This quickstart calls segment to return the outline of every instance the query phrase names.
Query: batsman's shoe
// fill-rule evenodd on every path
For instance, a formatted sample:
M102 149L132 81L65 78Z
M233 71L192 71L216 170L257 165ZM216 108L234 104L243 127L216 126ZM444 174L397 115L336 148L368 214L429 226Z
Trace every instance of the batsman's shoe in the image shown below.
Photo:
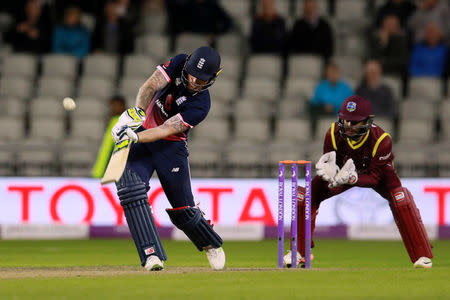
M149 271L156 271L163 270L164 268L163 260L162 262L156 255L152 255L147 258L144 268Z
M290 268L292 267L292 255L291 250L288 250L287 254L284 256L283 261L285 267ZM300 263L301 267L304 267L305 260L304 256L303 258L299 252L297 252L297 267ZM314 258L314 256L311 252L311 262Z
M430 258L426 257L420 257L414 264L414 268L432 268L432 262Z
M284 256L283 261L285 267L290 268L292 267L292 254L291 250L288 250L287 254ZM300 253L298 251L297 253L297 266L301 261L302 257Z
M205 249L208 260L212 269L215 270L220 270L224 269L225 263L225 255L224 251L222 247L218 247L220 248L213 248Z

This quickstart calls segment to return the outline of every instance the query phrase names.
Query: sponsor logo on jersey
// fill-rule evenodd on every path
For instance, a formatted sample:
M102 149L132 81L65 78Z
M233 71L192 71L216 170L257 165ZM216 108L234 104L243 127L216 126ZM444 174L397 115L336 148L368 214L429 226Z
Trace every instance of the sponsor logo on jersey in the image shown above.
M149 247L151 248L146 248L144 251L144 252L146 255L150 255L155 253L154 247Z
M158 98L155 102L155 103L158 107L163 115L166 117L168 117L169 116L167 112L165 110L164 106Z
M184 96L181 96L183 97L178 97L180 98L176 99L176 104L179 106L187 100L188 99Z
M394 194L394 197L395 201L399 202L403 201L405 196L403 192L398 192Z
M198 62L197 67L198 69L202 69L204 65L205 61L205 60L204 58L200 58Z
M347 103L347 107L346 107L349 112L351 112L355 111L356 107L356 103L352 101L351 101Z
M179 169L179 167L174 167L171 171L172 173L176 173L179 172L180 167Z
M390 157L391 153L390 151L387 155L379 157L379 160L386 160Z

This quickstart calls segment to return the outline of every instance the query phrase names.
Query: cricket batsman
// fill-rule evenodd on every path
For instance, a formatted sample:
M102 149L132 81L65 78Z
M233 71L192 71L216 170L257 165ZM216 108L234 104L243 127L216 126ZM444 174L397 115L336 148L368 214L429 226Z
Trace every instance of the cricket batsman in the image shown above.
M432 248L426 231L421 219L420 213L409 190L402 185L394 169L394 156L392 152L392 141L390 135L374 123L371 103L363 97L356 95L347 98L343 103L338 113L338 121L332 124L325 136L323 154L316 165L316 176L312 179L311 194L311 237L314 231L315 222L321 202L333 196L341 193L355 186L372 188L388 201L394 218L411 261L415 268L431 268L433 255ZM298 187L298 238L300 254L298 254L298 264L304 263L305 247L305 191L304 187ZM284 259L285 264L290 268L291 254L289 250ZM310 241L313 248L314 242Z
M116 184L119 198L122 206L143 267L152 271L162 270L167 257L160 239L148 201L149 180L155 171L172 208L166 210L173 224L185 233L199 251L205 251L212 269L219 270L224 268L225 260L221 237L214 231L212 225L204 217L199 207L195 205L191 188L187 141L189 130L204 120L210 109L210 95L208 89L215 81L222 69L220 65L221 58L215 49L205 46L197 49L190 55L178 54L164 64L160 64L139 90L136 101L136 106L124 112L112 130L112 134L116 143L129 139L133 142L123 175Z

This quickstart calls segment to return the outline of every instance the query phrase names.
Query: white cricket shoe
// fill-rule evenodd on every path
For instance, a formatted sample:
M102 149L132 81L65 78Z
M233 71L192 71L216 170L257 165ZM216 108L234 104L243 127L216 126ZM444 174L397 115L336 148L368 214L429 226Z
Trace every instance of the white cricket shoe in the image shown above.
M149 271L157 271L162 270L164 269L164 265L163 261L160 260L158 256L154 255L152 255L147 258L144 268Z
M291 250L288 250L287 254L284 256L283 261L285 267L290 268L292 267L292 254ZM298 251L297 253L297 266L301 261L302 257L300 253Z
M420 257L414 264L414 268L432 268L432 262L430 258L426 257Z
M205 249L207 258L208 258L210 265L213 270L220 270L224 269L225 263L225 255L224 251L222 247L218 247L220 248L213 248Z

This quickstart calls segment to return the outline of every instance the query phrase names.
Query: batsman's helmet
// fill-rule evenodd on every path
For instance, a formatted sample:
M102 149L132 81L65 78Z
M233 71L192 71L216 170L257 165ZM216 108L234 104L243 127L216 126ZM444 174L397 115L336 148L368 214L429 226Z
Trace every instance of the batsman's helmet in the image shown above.
M338 113L339 120L338 122L340 134L345 137L355 139L365 134L370 128L373 122L374 117L370 101L363 97L358 95L354 95L349 97L344 100ZM351 136L348 136L344 127L344 121L348 121L352 123L358 123L364 121L364 125L357 125L358 133Z
M189 74L199 79L208 82L202 85L200 90L204 90L212 85L222 69L220 66L221 60L220 56L216 50L208 46L204 46L197 49L190 55L188 57L183 68L181 79L185 87L189 86L187 76Z

